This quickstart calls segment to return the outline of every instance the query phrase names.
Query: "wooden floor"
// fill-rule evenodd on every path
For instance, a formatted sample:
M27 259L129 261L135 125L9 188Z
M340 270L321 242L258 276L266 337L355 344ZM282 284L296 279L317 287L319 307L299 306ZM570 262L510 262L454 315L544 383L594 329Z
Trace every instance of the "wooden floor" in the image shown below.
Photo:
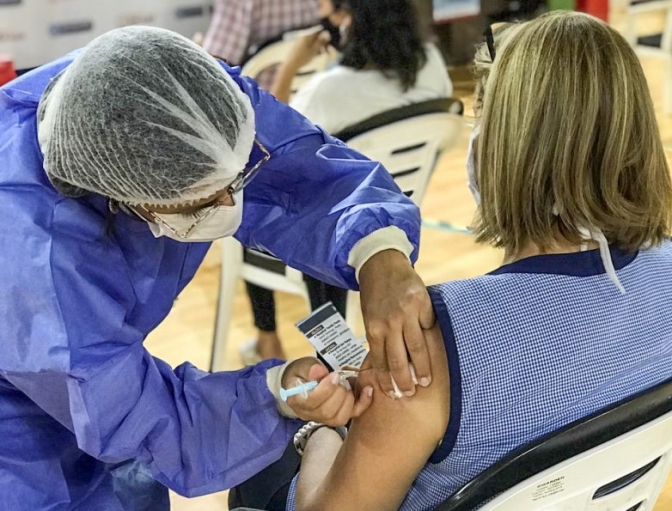
M218 283L220 250L215 244L193 281L178 299L171 315L150 337L146 344L152 353L176 366L187 360L202 368L208 367ZM492 248L477 246L469 235L431 228L423 228L420 260L416 268L427 284L482 274L498 266L503 255ZM443 157L432 179L422 208L423 218L443 221L458 226L468 226L474 211L474 203L467 187L465 168L466 151L469 128L466 127L457 146ZM277 299L279 331L289 358L294 358L310 354L309 346L294 327L294 323L306 315L309 307L300 298L278 294ZM254 336L249 305L242 284L237 291L233 324L229 337L231 341L227 349L227 369L240 368L237 352L237 345ZM649 81L657 112L664 144L672 150L672 117L662 114L662 66L654 59L644 59L643 65ZM178 511L206 511L227 509L226 492L194 499L185 499L172 494L173 510ZM672 511L672 477L670 477L654 511ZM622 13L617 13L612 19L623 20ZM457 83L457 95L463 89Z

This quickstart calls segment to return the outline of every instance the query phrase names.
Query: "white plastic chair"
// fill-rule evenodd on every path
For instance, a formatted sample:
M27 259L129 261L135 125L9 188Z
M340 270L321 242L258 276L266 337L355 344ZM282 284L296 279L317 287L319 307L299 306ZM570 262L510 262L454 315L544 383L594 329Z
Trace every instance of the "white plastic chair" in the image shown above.
M583 419L514 452L474 479L438 507L437 511L617 511L652 511L666 481L672 465L672 380L592 416Z
M336 136L371 159L379 161L390 171L399 187L419 205L424 194L433 169L441 154L457 141L463 122L462 116L463 106L459 100L445 98L419 103L382 113L345 130ZM222 245L222 266L219 295L210 371L222 370L224 364L225 348L229 331L237 280L243 279L268 289L308 297L302 273L286 266L277 259L242 247L234 238L224 238ZM349 292L346 305L346 319L349 326L355 330L362 324L358 292Z
M423 198L436 162L443 152L452 148L457 141L464 124L462 103L458 100L450 98L440 98L410 105L382 113L344 130L335 136L372 160L381 162L394 178L396 184L419 206Z
M657 58L662 59L664 67L664 77L663 81L664 93L664 100L663 107L666 114L672 113L672 0L641 0L639 1L631 2L628 8L626 17L627 21L625 36L629 43L640 56ZM665 15L665 24L663 32L658 34L645 33L640 36L637 25L642 16L648 16L657 12Z
M271 42L263 46L251 57L244 63L241 71L243 75L257 79L262 72L269 68L283 63L287 58L296 38L306 31L292 31L284 34L279 40ZM328 46L326 52L320 54L313 59L305 66L300 69L292 81L291 90L292 95L311 78L315 74L324 70L337 59L338 53L332 46Z

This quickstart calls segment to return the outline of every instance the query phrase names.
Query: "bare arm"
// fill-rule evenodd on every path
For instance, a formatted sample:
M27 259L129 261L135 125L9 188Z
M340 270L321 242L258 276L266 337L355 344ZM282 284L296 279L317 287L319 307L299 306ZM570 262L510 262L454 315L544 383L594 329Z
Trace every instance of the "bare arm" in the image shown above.
M445 434L449 416L449 382L446 356L439 325L426 331L433 381L428 388L418 387L415 397L396 400L388 399L376 385L371 407L360 418L355 420L346 441L340 447L338 434L332 432L318 436L319 430L309 441L303 458L297 489L297 511L313 511L377 509L381 511L398 509L413 481ZM363 370L358 380L358 387L375 384L373 371Z
M291 94L291 84L299 68L295 66L292 62L287 61L279 66L273 85L271 89L271 94L279 101L288 105Z
M316 56L325 49L329 41L329 33L319 30L313 32L298 38L294 44L291 51L286 60L279 68L271 91L272 95L278 100L283 103L288 104L291 96L291 85L295 76L300 69L307 64Z

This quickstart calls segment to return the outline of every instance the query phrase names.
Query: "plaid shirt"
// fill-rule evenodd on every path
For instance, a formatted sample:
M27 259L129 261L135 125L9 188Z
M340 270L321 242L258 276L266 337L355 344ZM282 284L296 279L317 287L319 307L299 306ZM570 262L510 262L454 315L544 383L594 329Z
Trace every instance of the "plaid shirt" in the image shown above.
M211 54L224 58L232 65L239 65L244 59L250 49L262 44L266 41L287 31L306 27L319 22L318 0L217 0L211 23L204 39L203 48Z

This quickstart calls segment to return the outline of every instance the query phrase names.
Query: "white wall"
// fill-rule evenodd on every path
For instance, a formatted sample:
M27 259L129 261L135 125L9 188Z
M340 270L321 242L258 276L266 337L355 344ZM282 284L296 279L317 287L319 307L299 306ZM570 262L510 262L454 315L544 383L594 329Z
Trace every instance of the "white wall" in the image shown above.
M152 25L174 30L190 38L197 32L205 32L210 19L213 0L0 0L0 53L13 57L17 70L41 65L84 45L100 34L117 27L135 24Z

